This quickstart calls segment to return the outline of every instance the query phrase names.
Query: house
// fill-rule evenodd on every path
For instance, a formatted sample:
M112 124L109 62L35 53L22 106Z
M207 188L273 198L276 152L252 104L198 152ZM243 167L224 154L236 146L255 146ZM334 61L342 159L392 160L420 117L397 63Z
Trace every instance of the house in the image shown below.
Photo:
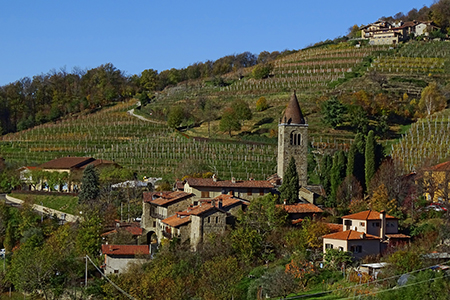
M195 250L199 244L204 240L206 236L213 233L218 234L225 233L227 213L222 208L222 202L220 201L216 202L212 201L211 202L201 203L196 206L189 206L185 211L178 212L174 215L163 220L162 221L164 227L163 235L168 239L179 238L182 243L189 240L191 247Z
M134 244L138 244L138 239L142 236L143 232L143 230L138 222L121 222L120 220L116 220L115 224L115 228L103 233L102 238L108 242L118 234L122 233L120 232L125 232L129 234L133 240Z
M306 218L314 219L317 216L321 215L323 212L323 210L316 206L310 203L295 203L297 204L287 205L285 204L281 205L277 205L277 206L282 208L283 209L288 213L288 217L292 224L295 224L302 220Z
M406 41L411 37L424 35L428 36L429 32L434 31L439 29L433 22L429 21L419 22L414 20L414 21L403 22L401 21L392 23L384 20L378 20L380 21L361 27L362 38L369 39L369 44L374 45L384 45L397 44L402 41Z
M226 230L226 225L233 225L236 217L239 211L244 210L249 203L245 200L239 199L229 194L220 195L213 199L200 199L198 205L191 205L181 212L177 212L173 215L161 221L163 224L163 236L168 239L178 238L183 243L188 241L193 249L196 249L197 245L204 240L206 236L212 233L222 233Z
M439 202L447 202L450 197L450 160L430 167L424 168L421 175L417 178L421 183L424 191L424 195L428 201Z
M74 182L81 182L82 174L84 170L87 166L92 164L97 168L102 168L110 166L119 166L115 162L89 157L62 157L44 163L36 167L23 167L19 169L21 180L27 185L24 189L33 190L40 190L45 189L47 185L45 179L40 180L40 182L34 185L32 184L33 180L32 176L34 170L37 170L45 172L50 172L67 173L70 182L67 182L64 187L60 189L68 192L77 191L79 186Z
M233 177L232 180L221 180L214 176L211 178L187 178L184 185L184 192L195 194L195 200L201 199L212 198L216 197L222 194L231 194L236 197L247 200L250 200L255 197L259 197L271 193L274 187L272 184L267 181L261 180L237 180Z
M149 245L113 245L103 244L101 250L101 252L104 257L104 263L103 268L106 275L112 274L116 274L125 272L131 263L135 263L144 262L150 257L149 253L150 249Z
M175 213L183 210L190 205L194 203L195 194L178 191L167 191L163 192L143 192L143 211L141 223L141 226L145 231L147 235L147 241L149 245L152 239L155 239L154 234L159 241L164 237L165 226L161 221L176 214Z
M326 193L322 185L307 185L306 186L302 186L299 190L299 199L303 201L311 203L311 204L316 205L319 198L326 198Z
M398 243L408 242L410 237L404 234L398 233L398 219L385 213L385 211L379 212L369 210L341 217L343 222L343 231L330 234L323 236L323 252L330 248L339 249L345 251L349 251L353 253L354 257L358 259L368 255L376 255L380 254L390 245Z

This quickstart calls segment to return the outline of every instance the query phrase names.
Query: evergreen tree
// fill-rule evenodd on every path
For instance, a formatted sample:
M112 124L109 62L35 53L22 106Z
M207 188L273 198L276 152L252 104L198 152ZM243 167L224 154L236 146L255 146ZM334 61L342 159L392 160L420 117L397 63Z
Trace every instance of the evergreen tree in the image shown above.
M368 189L370 181L374 175L376 171L376 143L373 130L371 130L368 134L366 141L365 154L365 181Z
M365 144L364 137L362 133L358 133L355 138L352 144L348 154L348 159L346 175L349 176L354 176L360 183L363 188L365 187L365 175L363 165L364 167L365 161L364 155L365 149Z
M345 178L346 176L346 157L344 152L343 151L339 151L337 152L336 152L333 158L333 165L331 171L331 179L330 177L331 185L331 192L329 198L328 205L334 207L336 203L336 198L337 190L339 186Z
M326 154L322 159L322 161L320 171L320 181L327 195L329 196L331 192L331 185L330 176L332 165L332 158L330 155Z
M99 181L99 176L93 164L89 164L85 169L83 173L81 191L79 194L78 204L86 204L98 198L100 194Z
M291 157L289 164L287 168L283 177L283 181L281 186L279 189L281 193L280 198L281 201L287 200L286 201L287 204L291 204L297 202L298 198L298 192L300 187L299 184L299 177L297 172L295 158Z

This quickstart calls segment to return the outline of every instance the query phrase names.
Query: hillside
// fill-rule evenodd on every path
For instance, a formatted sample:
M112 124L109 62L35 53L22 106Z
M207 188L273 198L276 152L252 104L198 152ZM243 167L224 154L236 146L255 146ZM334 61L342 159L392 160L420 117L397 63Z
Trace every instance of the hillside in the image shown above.
M366 110L370 126L376 127L379 116L388 111L390 132L386 137L392 139L399 138L403 125L414 121L414 117L405 118L403 114L407 106L414 112L418 109L411 106L408 99L405 103L405 94L411 99L418 99L423 88L433 81L443 84L448 80L449 73L450 43L444 42L420 43L408 43L391 50L388 46L367 46L355 47L354 43L345 43L308 49L284 56L272 62L273 67L269 77L257 80L251 77L252 67L229 73L215 81L190 80L160 92L137 112L148 118L164 121L172 106L182 106L191 112L190 119L184 122L188 130L183 134L164 125L144 121L127 114L127 110L133 108L136 100L121 103L90 114L81 113L52 123L48 123L15 133L4 135L0 142L0 153L5 159L23 164L36 164L66 155L87 156L112 160L143 175L152 176L182 176L190 172L206 170L216 173L223 178L231 177L265 179L275 172L277 127L278 121L293 90L297 91L298 99L309 124L312 147L327 149L347 149L356 131L348 122L334 129L323 123L322 102L334 96L350 107L361 106ZM253 112L253 119L243 122L243 130L234 132L231 139L226 133L217 129L223 109L237 99L245 101ZM258 113L255 108L257 100L264 95L270 107ZM215 111L206 112L201 110L201 101L215 103ZM215 116L207 122L207 113ZM380 98L386 102L386 107L381 106ZM368 103L361 103L359 97ZM360 97L362 89L364 97Z

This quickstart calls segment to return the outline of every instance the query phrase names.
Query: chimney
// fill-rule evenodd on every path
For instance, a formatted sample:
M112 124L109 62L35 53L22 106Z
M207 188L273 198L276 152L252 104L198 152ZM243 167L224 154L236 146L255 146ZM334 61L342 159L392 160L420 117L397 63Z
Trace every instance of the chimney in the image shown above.
M218 200L218 208L221 209L222 209L222 200Z
M287 204L286 198L283 203L284 205L288 205Z
M211 201L211 206L214 207L215 207L215 201L213 198Z
M234 177L233 176L231 180L233 184L236 183L236 178Z
M382 210L380 213L381 224L380 225L380 237L383 242L385 240L386 226L386 214L385 210Z
M216 174L213 174L212 178L214 182L217 182L217 179Z

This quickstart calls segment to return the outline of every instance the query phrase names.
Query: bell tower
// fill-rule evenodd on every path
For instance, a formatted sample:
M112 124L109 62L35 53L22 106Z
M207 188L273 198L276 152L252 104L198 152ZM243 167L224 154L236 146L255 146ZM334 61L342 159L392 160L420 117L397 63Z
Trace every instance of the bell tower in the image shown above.
M299 183L301 187L307 185L307 164L308 142L308 125L303 115L298 102L295 91L294 91L278 126L278 146L277 169L277 173L282 179L292 156L296 162L297 172L299 176Z

